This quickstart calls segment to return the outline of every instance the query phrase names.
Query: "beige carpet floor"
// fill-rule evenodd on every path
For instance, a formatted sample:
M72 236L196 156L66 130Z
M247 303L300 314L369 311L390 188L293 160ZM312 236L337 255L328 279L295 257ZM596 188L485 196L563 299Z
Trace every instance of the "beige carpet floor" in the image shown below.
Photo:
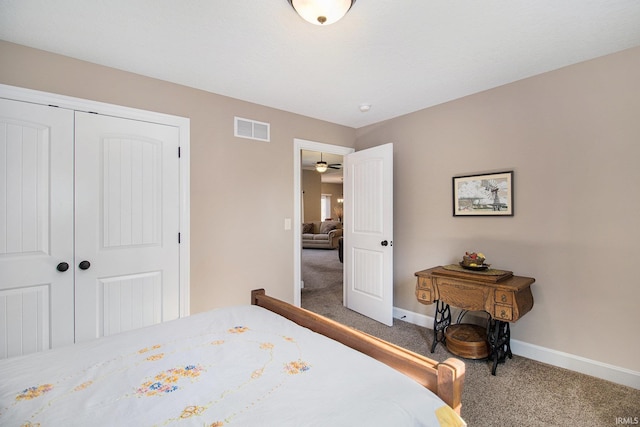
M465 360L466 370L463 398L462 416L470 427L498 427L529 426L533 427L564 426L598 427L622 425L619 420L640 417L640 390L635 389L549 365L515 355L497 368L497 376L491 376L490 362L483 360ZM330 286L322 287L316 283L313 287L302 291L302 306L315 312L409 349L441 362L453 356L439 343L434 354L430 353L433 331L395 318L393 327L388 327L345 308L342 304L342 284L333 282ZM335 251L314 254L326 258L325 262L332 263L331 254L338 256ZM323 263L316 259L316 265ZM317 271L311 274L322 274Z
M301 277L304 284L303 290L307 290L337 286L341 286L343 279L343 264L339 261L338 250L336 249L331 250L327 249L303 249L301 255Z

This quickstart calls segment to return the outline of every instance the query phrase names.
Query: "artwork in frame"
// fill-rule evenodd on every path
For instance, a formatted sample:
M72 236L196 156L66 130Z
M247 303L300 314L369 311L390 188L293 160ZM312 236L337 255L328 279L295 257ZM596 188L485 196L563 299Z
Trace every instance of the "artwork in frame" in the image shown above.
M513 171L504 172L476 175L453 177L453 216L514 216L513 197Z

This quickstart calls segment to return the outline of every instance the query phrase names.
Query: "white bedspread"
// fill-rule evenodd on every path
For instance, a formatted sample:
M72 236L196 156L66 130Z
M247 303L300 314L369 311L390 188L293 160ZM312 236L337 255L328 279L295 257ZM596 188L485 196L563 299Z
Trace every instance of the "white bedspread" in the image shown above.
M439 426L436 410L442 412L446 406L438 397L415 382L383 364L259 307L242 306L220 309L90 342L22 357L0 361L0 426L153 426L193 425L206 426Z

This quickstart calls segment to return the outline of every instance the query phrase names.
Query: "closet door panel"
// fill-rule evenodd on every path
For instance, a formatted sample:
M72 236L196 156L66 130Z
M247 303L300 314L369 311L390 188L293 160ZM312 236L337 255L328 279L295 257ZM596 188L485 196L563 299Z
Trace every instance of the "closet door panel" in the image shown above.
M179 133L176 127L76 112L76 341L83 341L177 318L179 314L179 164L178 153ZM87 260L91 265L84 270L79 264Z
M73 297L73 268L58 272L59 263L73 263L73 111L4 99L0 99L0 320L0 358L15 356L72 343L74 339Z
M162 167L162 141L114 137L104 137L101 166L103 171L102 188L102 212L104 216L103 227L103 248L112 248L145 245L161 245L160 237L162 233L161 201L162 195L162 178L160 174Z
M137 274L112 278L101 279L100 284L104 309L109 314L104 323L104 336L110 335L162 322L162 277L161 272L150 272L152 273Z

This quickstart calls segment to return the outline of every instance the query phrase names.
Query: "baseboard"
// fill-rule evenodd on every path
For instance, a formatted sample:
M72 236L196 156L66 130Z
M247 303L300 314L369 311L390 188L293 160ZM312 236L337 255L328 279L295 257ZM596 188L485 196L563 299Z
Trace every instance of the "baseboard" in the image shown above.
M517 340L511 340L511 344L512 352L517 355L558 367L592 376L634 388L640 390L640 372L634 371L624 368L589 359L579 356L543 347Z
M393 317L413 324L431 329L433 329L433 325L434 319L433 317L413 312L401 308L393 307Z
M544 363L595 377L640 390L640 372L634 371L567 353L512 339L511 344L512 352L517 355ZM424 315L417 313L394 307L393 313L395 318L417 325L433 329L433 317Z

